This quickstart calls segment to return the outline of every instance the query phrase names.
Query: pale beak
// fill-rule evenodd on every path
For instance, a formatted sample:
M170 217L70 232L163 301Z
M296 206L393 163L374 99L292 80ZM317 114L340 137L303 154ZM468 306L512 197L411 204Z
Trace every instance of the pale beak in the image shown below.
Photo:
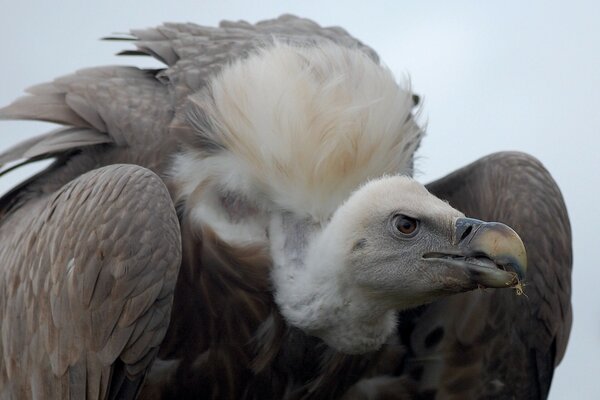
M453 249L441 252L434 252L426 254L423 258L440 260L445 264L463 271L473 283L486 287L496 288L511 287L517 285L525 276L527 268L527 259L526 252L523 242L515 231L506 225L495 222L488 222L467 218L457 218L454 225Z

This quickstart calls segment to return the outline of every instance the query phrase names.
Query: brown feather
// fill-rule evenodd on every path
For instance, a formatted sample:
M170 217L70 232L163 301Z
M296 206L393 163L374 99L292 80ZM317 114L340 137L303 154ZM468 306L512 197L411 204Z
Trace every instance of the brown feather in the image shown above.
M39 388L44 398L97 398L108 391L110 370L116 360L133 366L127 379L134 381L141 379L151 363L168 325L171 299L180 262L179 227L167 190L157 176L140 167L115 165L84 174L55 194L41 199L3 219L0 225L0 237L5 245L0 248L0 254L5 261L4 278L16 289L5 291L0 295L2 326L12 327L3 338L3 347L7 349L6 357L20 360L17 365L0 364L0 384L2 397L29 398L34 394L24 387ZM113 244L128 241L124 252ZM136 331L137 323L147 326L142 332ZM20 317L26 304L27 318ZM137 279L140 273L153 279ZM150 326L149 322L155 315L159 318ZM142 232L137 239L130 231ZM148 213L152 218L144 218L143 213ZM129 226L127 230L119 229L123 225Z
M527 249L530 268L527 273L526 298L507 290L497 291L473 292L451 297L434 304L412 322L417 324L412 334L410 346L417 354L407 363L424 368L420 390L437 389L438 398L547 398L552 376L552 372L564 353L571 325L570 292L570 278L572 261L570 228L565 206L556 184L542 165L532 157L521 153L499 153L480 160L444 178L429 185L428 189L462 211L477 218L500 221L509 224L519 232ZM433 345L420 344L438 327L443 328L443 336ZM540 231L553 232L553 235L540 235Z
M0 109L0 119L13 119L34 120L51 122L79 127L90 127L90 125L76 113L66 104L64 94L57 93L55 94L46 94L22 97L6 107Z

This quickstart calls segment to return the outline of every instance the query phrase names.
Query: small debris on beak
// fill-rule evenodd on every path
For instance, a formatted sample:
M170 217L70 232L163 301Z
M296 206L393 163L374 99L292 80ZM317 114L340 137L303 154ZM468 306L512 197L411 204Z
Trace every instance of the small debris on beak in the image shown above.
M529 297L525 294L524 289L526 285L527 284L523 281L521 281L517 276L517 283L514 287L517 296L525 295L523 296L527 297Z

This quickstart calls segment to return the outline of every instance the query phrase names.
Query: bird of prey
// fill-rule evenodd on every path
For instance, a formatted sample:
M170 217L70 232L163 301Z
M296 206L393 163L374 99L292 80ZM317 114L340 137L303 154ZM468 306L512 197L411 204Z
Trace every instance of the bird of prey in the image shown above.
M0 118L51 121L63 127L26 141L0 154L5 172L28 162L51 158L53 163L0 198L0 399L18 399L535 399L547 397L554 369L564 355L571 324L571 233L565 205L554 181L537 159L522 153L498 153L483 158L425 187L412 179L413 159L424 131L418 125L418 97L381 65L375 52L342 29L321 27L312 21L287 15L260 23L222 22L219 27L171 23L110 38L135 45L122 54L152 56L165 64L160 70L115 66L86 69L28 89L28 95L0 110Z

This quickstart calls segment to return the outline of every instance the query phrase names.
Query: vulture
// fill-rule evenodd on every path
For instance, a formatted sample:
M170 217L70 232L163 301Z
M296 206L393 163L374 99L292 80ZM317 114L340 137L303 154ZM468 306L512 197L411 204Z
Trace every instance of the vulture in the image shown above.
M25 141L1 153L2 174L32 161L52 159L46 168L18 185L0 198L0 399L543 399L548 395L554 369L564 355L571 325L570 284L572 258L570 225L561 193L547 170L534 157L518 152L494 153L425 186L412 179L414 156L424 133L418 122L419 100L408 84L398 83L373 50L338 27L322 27L309 20L288 15L254 24L224 21L217 27L173 23L106 38L135 45L121 54L153 57L165 65L159 69L113 66L86 69L28 89L28 94L0 110L0 118L49 121L62 127Z

